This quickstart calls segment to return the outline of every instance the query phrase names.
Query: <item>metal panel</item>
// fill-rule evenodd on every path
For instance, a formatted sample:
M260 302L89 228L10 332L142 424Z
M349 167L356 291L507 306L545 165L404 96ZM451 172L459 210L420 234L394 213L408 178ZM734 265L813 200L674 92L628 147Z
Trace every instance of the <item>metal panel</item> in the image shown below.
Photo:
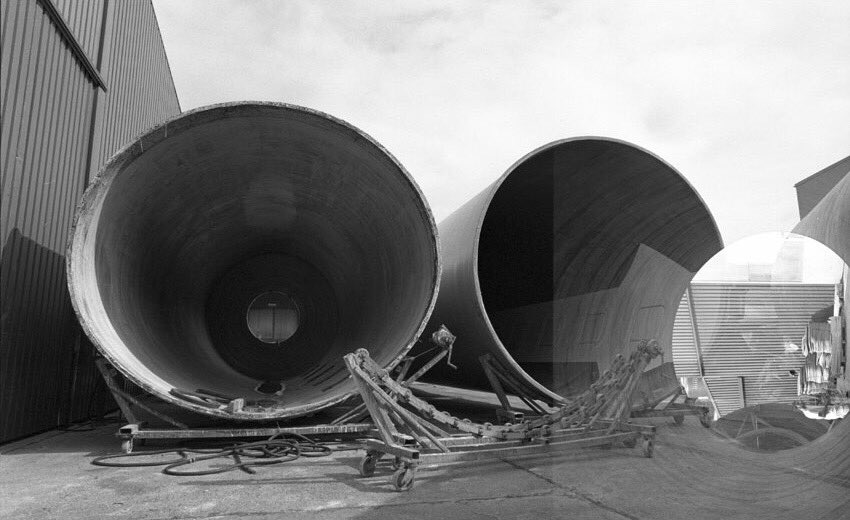
M805 218L812 209L845 177L850 174L850 155L799 182L795 186L797 193L799 213L801 219Z
M0 144L2 163L2 216L0 227L2 246L2 321L0 347L0 441L55 426L60 397L67 391L64 376L69 370L73 320L65 283L63 254L67 232L76 201L84 186L86 152L90 127L90 110L94 96L94 88L42 8L35 1L3 3L2 114L2 138Z
M780 402L789 403L797 397L797 378L787 373L772 373L767 371L757 376L748 376L744 378L744 388L745 402L747 406L764 403L773 403Z
M97 89L61 30L38 0L2 2L0 32L2 59L0 63L0 184L2 188L0 214L0 306L0 442L48 429L70 420L87 417L92 407L92 397L100 388L92 363L90 346L80 342L80 335L67 293L63 256L73 211L87 181L96 99L107 94ZM149 1L125 1L109 3L129 12L124 26L108 34L139 55L138 45L153 46L149 63L135 63L135 75L112 74L110 80L117 84L139 82L148 69L155 71L142 88L151 90L146 95L130 90L116 101L133 107L127 117L109 124L112 136L131 135L165 113L176 114L179 110L166 63L152 8ZM99 47L102 25L98 25L97 8L105 4L100 0L92 2L56 2L70 19L65 21L87 50ZM134 23L155 31L155 35L125 42L120 32ZM110 144L103 154L110 155L118 145Z
M711 395L712 400L718 414L722 416L744 407L743 378L732 376L706 376L704 379Z
M807 323L816 312L832 305L834 285L771 284L693 284L694 303L706 375L755 375L764 370L787 370L799 368L803 359L798 350Z
M676 315L673 328L672 349L676 375L680 377L693 376L701 376L700 372L699 359L696 346L694 330L689 308L689 300L687 292L682 297Z
M94 175L110 156L146 129L180 113L179 103L153 8L148 0L131 1L110 2L106 25L107 34L104 43L101 71L110 89L98 99L97 124L94 132L90 175Z
M82 49L93 64L97 59L106 0L52 0L53 4L60 13Z
M832 305L835 286L830 284L692 283L693 303L705 376L712 395L727 407L735 403L736 394L731 392L731 378L742 377L745 400L740 401L741 406L767 402L788 401L797 395L796 378L790 374L802 366L804 359L799 349L806 325L816 312ZM683 297L674 327L674 359L677 363L677 374L681 376L693 368L694 336L686 331L691 323Z
M93 83L100 88L106 88L100 75L84 49L80 45L72 30L68 25L62 15L51 0L36 0L37 2L45 12L58 32L61 36L66 46L75 57L79 64L88 75Z

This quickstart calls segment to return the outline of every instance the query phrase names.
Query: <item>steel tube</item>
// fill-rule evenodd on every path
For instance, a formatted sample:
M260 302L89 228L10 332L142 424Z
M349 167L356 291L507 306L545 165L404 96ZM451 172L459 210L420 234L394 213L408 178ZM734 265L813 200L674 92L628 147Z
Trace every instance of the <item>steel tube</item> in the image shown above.
M490 352L523 382L529 394L548 401L583 391L601 370L605 370L616 354L628 352L641 338L657 338L666 355L649 367L672 360L672 328L679 300L695 272L723 246L719 231L703 201L681 174L653 154L629 143L607 138L583 137L553 142L531 152L508 169L502 176L439 224L444 269L441 289L430 327L445 323L457 337L453 357L457 372L442 366L431 378L462 386L489 388L477 357Z
M146 133L111 159L89 187L78 209L67 258L68 284L82 327L103 355L130 380L162 399L204 414L242 419L286 418L310 413L339 402L355 391L341 358L347 353L366 346L381 365L394 366L422 332L433 307L440 274L436 228L430 209L410 175L388 152L362 131L338 119L310 109L273 103L232 103L202 108L182 115ZM200 404L185 391L245 399L245 408L231 410ZM263 306L249 320L247 312L253 302Z
M846 348L850 348L850 333L848 320L850 303L850 233L850 172L845 174L795 227L793 233L803 235L821 242L837 254L844 261L844 302L842 311ZM829 432L811 442L800 447L779 452L772 457L775 462L791 469L821 477L837 477L846 481L850 471L850 420L846 417L835 422Z
M841 257L845 264L850 265L850 173L846 173L794 228L793 233L803 235L818 241L825 245Z

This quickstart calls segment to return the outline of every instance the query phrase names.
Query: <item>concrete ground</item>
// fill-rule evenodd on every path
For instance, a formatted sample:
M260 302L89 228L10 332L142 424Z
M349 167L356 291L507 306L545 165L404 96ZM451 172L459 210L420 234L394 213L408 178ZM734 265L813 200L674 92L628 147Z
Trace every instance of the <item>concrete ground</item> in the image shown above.
M795 469L768 454L747 451L701 427L693 416L679 427L667 418L647 420L660 426L653 459L644 458L639 449L581 449L565 454L419 470L413 490L397 493L389 483L390 468L379 466L375 477L360 478L357 467L361 451L338 451L328 458L303 459L257 470L255 476L238 471L205 477L177 477L164 475L155 467L119 468L96 467L89 463L93 457L118 451L117 424L82 432L51 432L2 447L0 458L0 518L79 518L190 519L235 518L404 519L408 518L533 519L564 518L591 519L801 519L809 520L850 518L850 474L821 473L816 469Z

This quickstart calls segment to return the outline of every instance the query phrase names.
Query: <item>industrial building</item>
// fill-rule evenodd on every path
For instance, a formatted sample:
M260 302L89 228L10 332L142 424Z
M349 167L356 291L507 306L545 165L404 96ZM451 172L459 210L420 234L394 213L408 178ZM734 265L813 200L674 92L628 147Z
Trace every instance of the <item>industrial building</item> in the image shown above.
M2 164L2 333L0 362L0 443L88 418L114 406L107 401L93 362L94 350L79 327L68 296L64 264L65 249L75 208L91 178L111 155L146 128L181 112L152 5L148 2L51 0L14 1L2 4L2 139L0 145Z
M797 184L800 220L793 232L827 245L845 264L840 284L806 283L792 267L774 273L750 270L746 280L694 281L694 276L725 247L710 208L683 174L651 151L615 138L562 138L532 149L438 225L412 173L367 132L328 113L282 102L223 102L182 113L152 4L147 0L19 0L2 4L2 135L2 334L0 346L0 516L15 518L417 517L738 518L842 518L850 513L850 429L846 358L850 244L850 156ZM743 410L761 407L788 419L792 446L759 444L759 424L773 434L782 427ZM801 254L792 240L791 263Z
M812 318L835 302L835 284L819 284L746 282L740 283L694 282L684 296L677 313L673 352L677 375L681 377L695 377L703 380L718 417L742 408L764 403L793 402L798 395L797 371L805 360L798 347Z

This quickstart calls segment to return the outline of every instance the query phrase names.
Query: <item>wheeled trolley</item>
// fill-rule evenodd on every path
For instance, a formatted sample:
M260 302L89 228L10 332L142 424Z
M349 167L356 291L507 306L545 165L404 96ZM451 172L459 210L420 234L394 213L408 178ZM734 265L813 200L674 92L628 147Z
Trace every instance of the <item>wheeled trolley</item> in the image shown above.
M424 465L529 455L596 446L607 447L618 445L633 447L640 441L644 456L651 457L653 453L655 426L632 424L625 420L629 416L631 396L646 364L660 353L656 341L643 341L629 359L618 356L610 369L584 393L553 412L515 424L493 425L489 423L481 424L451 416L412 394L410 390L392 379L389 374L372 360L365 348L345 356L345 361L381 438L363 440L363 447L366 452L360 463L360 474L366 476L374 474L378 461L385 455L392 456L395 469L391 482L396 490L403 491L412 488L417 468Z
M676 376L673 363L669 361L643 373L641 377L632 400L631 417L672 417L676 424L682 424L686 415L696 415L703 426L707 428L711 426L710 407L697 404L696 400L688 397L679 380Z

